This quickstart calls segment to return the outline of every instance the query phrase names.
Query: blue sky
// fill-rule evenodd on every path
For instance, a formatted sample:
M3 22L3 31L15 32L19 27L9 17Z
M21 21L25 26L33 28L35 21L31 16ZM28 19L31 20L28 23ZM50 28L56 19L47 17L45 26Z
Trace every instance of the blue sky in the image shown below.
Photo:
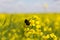
M0 12L46 12L44 11L51 12L59 12L60 10L60 0L0 0ZM47 4L48 6L45 10L45 8L44 4Z

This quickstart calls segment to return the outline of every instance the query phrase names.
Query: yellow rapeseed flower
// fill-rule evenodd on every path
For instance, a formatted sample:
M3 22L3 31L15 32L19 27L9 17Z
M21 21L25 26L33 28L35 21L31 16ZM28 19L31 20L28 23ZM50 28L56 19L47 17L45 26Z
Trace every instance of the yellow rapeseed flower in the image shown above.
M38 19L38 16L35 15L32 17Z
M39 23L40 25L40 21L36 21L37 26Z
M45 39L48 39L49 37L48 33L47 35L41 36Z
M35 26L35 24L32 24L32 26Z
M32 29L29 31L33 33L31 34L35 34L35 30L33 29Z
M33 33L29 31L28 34L32 34Z
M47 40L47 37L44 35L42 36L43 40Z
M55 26L55 30L58 30L59 28L59 26Z
M35 22L35 20L31 20L30 23L32 26Z
M49 38L50 37L48 33L46 36L46 38Z
M37 32L41 32L41 30L40 29L36 29Z
M56 38L54 38L54 40L59 40Z
M28 21L31 22L33 20L31 19Z
M55 22L54 25L55 29L59 29L59 22Z
M35 15L32 17L36 19L34 20L38 20L41 21L41 19L37 16Z
M52 31L52 30L51 26L49 29L48 27L48 31Z
M47 30L48 28L48 27L44 27L44 31L49 31Z
M0 14L0 19L5 19L6 17L6 15L4 14Z
M54 34L53 32L52 34L49 35L53 38Z
M57 16L56 19L56 21L60 21L60 16Z
M43 34L43 32L40 32L40 36L44 35Z
M10 31L15 32L16 32L16 29L13 29Z
M11 40L15 40L15 36L13 36L9 39Z
M36 27L37 29L41 28L41 25L36 25Z
M25 28L24 31L29 31L29 28Z
M41 30L37 29L36 30L36 34L40 35L41 34Z
M30 36L30 33L26 32L28 33L25 32L24 34L26 37Z
M29 30L29 28L26 29Z
M30 24L31 28L33 26L37 26L34 24Z
M0 14L0 27L4 25L3 24L6 19L7 18L5 14Z
M31 38L27 38L26 40L31 40Z
M48 25L50 22L49 18L46 18L44 22L46 22Z
M45 35L44 35L41 37L45 40L48 40L46 39L50 38L49 34Z
M55 38L57 36L53 33L50 34L51 38Z
M55 35L53 39L55 40L59 40L58 39Z
M59 24L59 22L57 20L54 24L54 26L58 26Z
M41 23L41 26L45 27L45 23Z

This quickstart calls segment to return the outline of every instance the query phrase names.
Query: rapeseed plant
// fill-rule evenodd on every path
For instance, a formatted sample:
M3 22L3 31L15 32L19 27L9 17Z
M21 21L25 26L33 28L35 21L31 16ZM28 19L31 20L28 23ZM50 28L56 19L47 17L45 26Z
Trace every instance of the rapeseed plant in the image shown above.
M60 35L59 31L60 27L60 17L59 19L60 16L57 15L57 17L55 19L52 15L52 19L48 14L46 17L44 16L39 17L35 15L33 16L28 17L27 19L30 23L31 24L27 26L27 24L25 28L24 25L25 25L23 21L25 20L25 16L21 17L17 15L6 15L8 14L4 15L6 14L1 14L0 19L0 39L3 40L60 40L60 39L59 35ZM24 18L23 19L23 17L24 17ZM58 34L58 33L59 33L59 34Z

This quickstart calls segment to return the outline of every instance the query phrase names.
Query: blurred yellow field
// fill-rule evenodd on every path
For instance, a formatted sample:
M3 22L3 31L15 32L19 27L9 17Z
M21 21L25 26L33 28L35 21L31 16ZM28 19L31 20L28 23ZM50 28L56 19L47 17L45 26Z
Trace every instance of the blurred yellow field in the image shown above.
M60 14L0 14L0 40L60 40ZM31 25L26 25L24 21L25 21L25 19L29 20L30 24Z

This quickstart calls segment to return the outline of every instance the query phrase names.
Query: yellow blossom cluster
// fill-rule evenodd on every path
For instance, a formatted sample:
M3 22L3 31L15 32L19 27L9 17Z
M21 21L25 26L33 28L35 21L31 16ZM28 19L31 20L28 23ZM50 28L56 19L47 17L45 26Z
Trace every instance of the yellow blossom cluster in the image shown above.
M34 16L29 19L30 25L30 26L25 28L24 30L24 34L26 38L26 39L33 40L31 39L35 40L36 37L38 38L36 40L58 40L57 34L56 36L55 33L52 32L56 30L54 30L52 29L56 27L55 26L53 27L52 27L49 25L51 22L49 18L48 17L46 18L45 19L42 23L42 21L38 16ZM54 25L56 24L58 27L58 24L56 22ZM52 24L51 23L51 25L52 25Z
M32 15L26 14L26 15L25 14L22 15L22 14L0 14L0 40L60 40L60 14L59 15L51 14L49 16L48 14L39 14L37 15L37 14L35 15L32 14ZM30 23L30 25L27 26L27 25L25 25L25 22L24 21L26 17ZM26 26L26 27L25 27Z

